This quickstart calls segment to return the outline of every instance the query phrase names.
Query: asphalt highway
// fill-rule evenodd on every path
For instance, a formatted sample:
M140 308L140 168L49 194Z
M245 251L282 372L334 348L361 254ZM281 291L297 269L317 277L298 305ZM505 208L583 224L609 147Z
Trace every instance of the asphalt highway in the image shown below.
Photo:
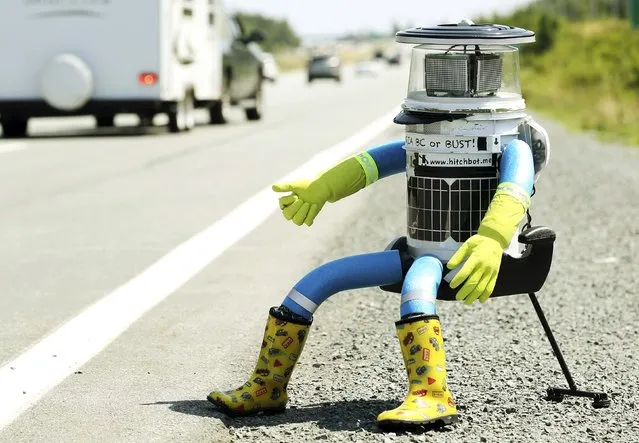
M321 307L290 387L290 410L279 416L228 420L204 400L209 391L242 383L253 367L269 307L280 303L292 285L315 266L337 257L382 249L404 230L405 185L403 176L388 178L342 202L325 207L312 228L294 226L277 212L277 195L264 189L301 166L312 169L356 150L402 137L402 129L389 121L406 93L407 68L385 67L376 77L358 77L350 70L341 84L328 81L307 85L303 73L288 74L266 89L266 116L261 122L247 122L237 110L228 126L208 126L203 115L193 133L173 135L160 126L139 131L133 117L121 116L115 130L95 130L91 118L35 120L30 138L0 141L0 376L0 440L8 442L269 441L495 441L637 442L639 434L637 273L639 245L639 154L635 149L595 141L591 136L571 133L557 123L541 118L553 141L551 163L538 182L533 204L533 223L551 226L558 234L553 270L539 297L579 387L605 390L613 397L610 409L594 409L584 398L554 403L543 400L546 387L566 385L526 296L509 297L471 308L450 301L439 308L449 361L449 385L460 405L461 423L443 432L413 435L381 434L375 426L375 415L403 400L406 380L393 325L398 315L398 297L375 288L338 294Z

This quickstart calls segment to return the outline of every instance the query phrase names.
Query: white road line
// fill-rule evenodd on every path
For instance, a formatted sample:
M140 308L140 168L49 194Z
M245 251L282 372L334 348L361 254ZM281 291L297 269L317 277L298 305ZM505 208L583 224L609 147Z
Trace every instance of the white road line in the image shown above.
M262 223L279 208L270 186L261 190L217 222L177 247L136 277L103 298L14 360L0 368L0 429L5 427L38 401L41 397L101 351L148 311L180 287L212 261ZM308 162L281 180L285 180L326 168L358 149L390 127L397 109L365 127L351 137L311 158Z
M6 143L0 144L0 154L18 151L26 149L26 143L16 142L14 143Z

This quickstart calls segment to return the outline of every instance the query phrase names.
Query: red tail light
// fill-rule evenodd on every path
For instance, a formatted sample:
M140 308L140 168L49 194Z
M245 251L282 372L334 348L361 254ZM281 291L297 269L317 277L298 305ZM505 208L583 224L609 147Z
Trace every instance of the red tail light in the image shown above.
M141 85L146 86L151 86L156 84L158 80L158 75L155 73L140 73L138 77L138 81Z

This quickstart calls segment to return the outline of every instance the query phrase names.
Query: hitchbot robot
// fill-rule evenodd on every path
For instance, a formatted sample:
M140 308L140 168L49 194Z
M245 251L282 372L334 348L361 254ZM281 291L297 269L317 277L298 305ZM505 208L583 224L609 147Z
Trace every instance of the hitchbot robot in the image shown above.
M288 383L306 340L317 308L333 294L349 289L376 287L400 294L400 318L395 325L409 381L407 397L398 407L378 414L377 423L383 429L410 429L420 427L437 427L454 423L458 418L455 400L448 387L442 328L435 301L456 300L469 304L507 295L528 294L568 383L568 388L547 388L547 398L558 402L565 396L591 397L594 407L607 407L610 401L606 393L578 390L536 296L545 282L551 266L555 234L549 227L532 226L529 209L534 184L549 160L550 148L547 132L527 114L520 86L518 45L535 42L535 33L521 28L463 20L459 23L409 29L396 34L398 43L413 44L407 97L394 121L406 128L404 140L377 146L356 154L312 178L273 185L275 191L288 193L278 200L284 216L298 225L311 225L325 204L343 199L383 178L400 173L406 174L407 204L406 235L392 241L384 251L354 255L326 263L304 276L290 291L279 307L271 307L255 369L244 385L230 391L212 391L207 398L228 415L283 412L286 408Z

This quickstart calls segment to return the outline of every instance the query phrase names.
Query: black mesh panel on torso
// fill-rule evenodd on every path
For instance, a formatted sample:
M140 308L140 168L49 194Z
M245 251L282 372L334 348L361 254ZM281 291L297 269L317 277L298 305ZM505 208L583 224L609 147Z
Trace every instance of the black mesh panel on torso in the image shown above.
M483 217L497 188L498 182L498 177L455 178L451 179L424 177L408 177L407 190L408 206L407 215L408 233L411 238L424 241L443 242L450 236L457 242L463 242L476 233Z

